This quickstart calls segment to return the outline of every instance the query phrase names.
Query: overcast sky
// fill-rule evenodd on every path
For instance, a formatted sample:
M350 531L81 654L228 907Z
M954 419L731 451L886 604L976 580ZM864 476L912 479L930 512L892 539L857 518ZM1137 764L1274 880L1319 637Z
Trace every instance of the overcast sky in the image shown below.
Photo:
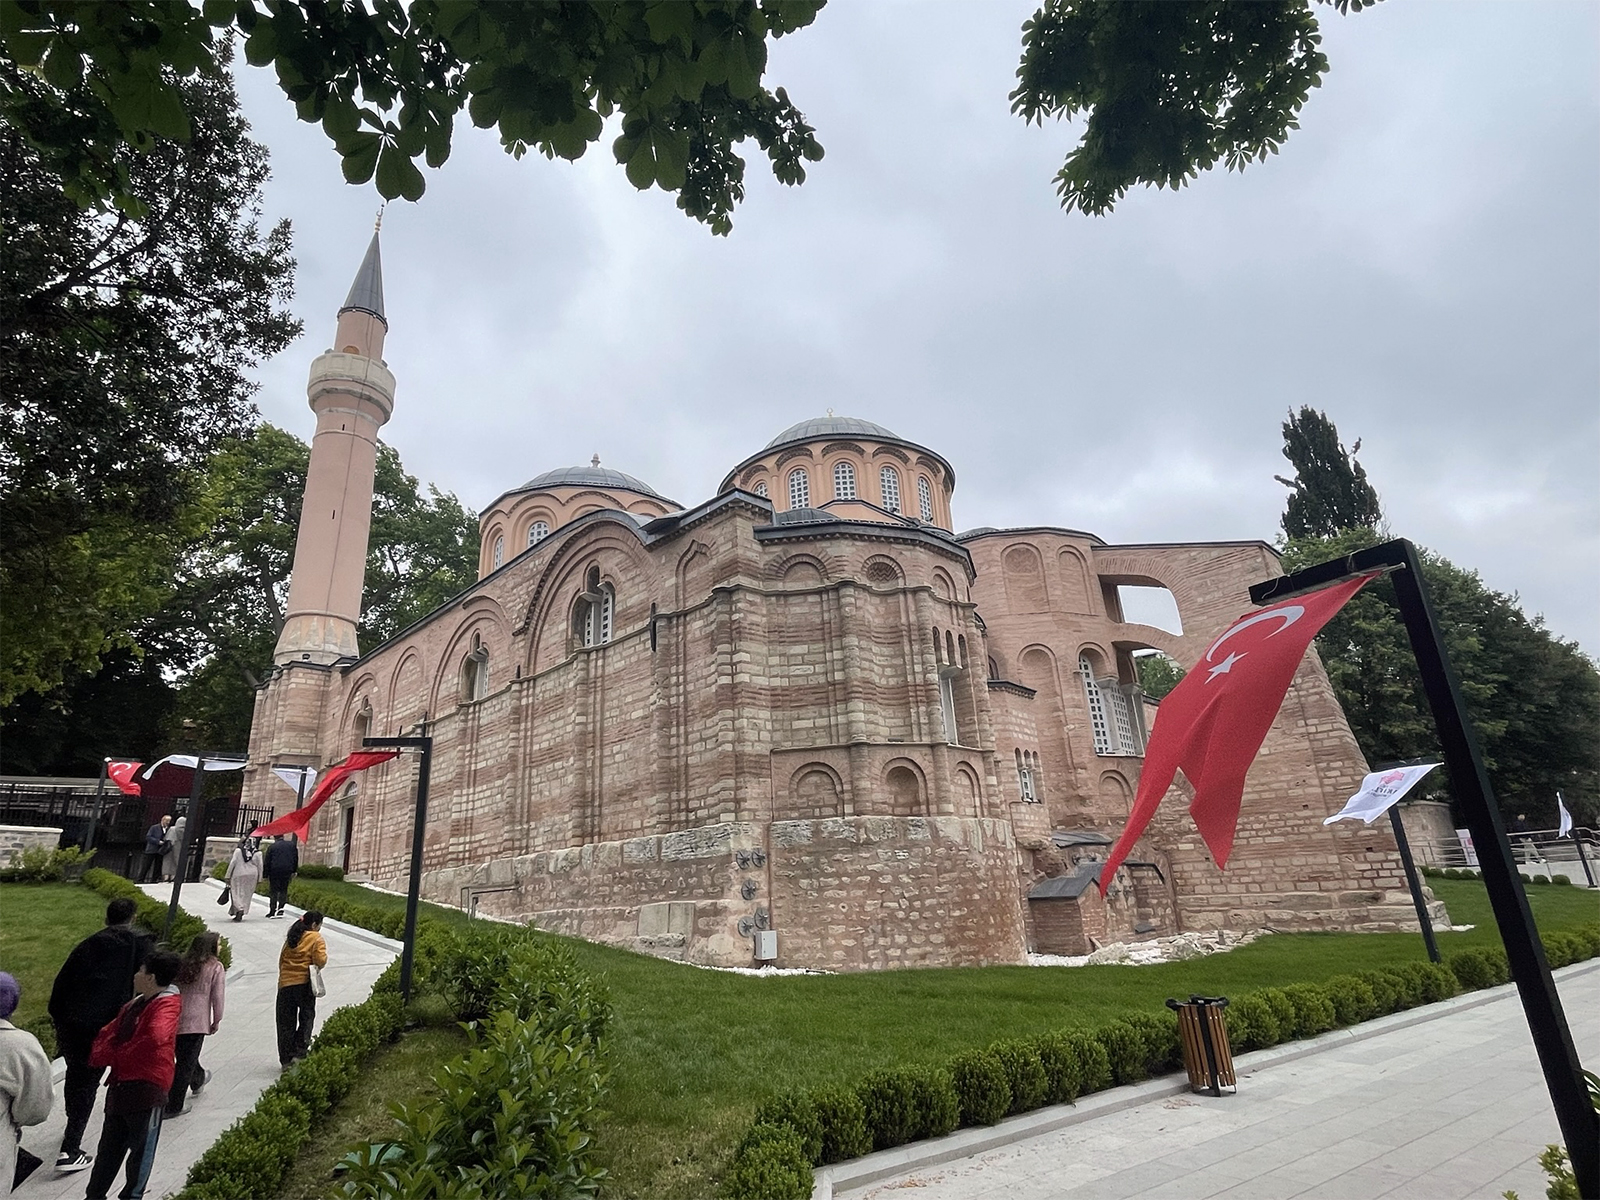
M459 123L452 156L419 204L391 204L382 228L390 365L399 379L395 416L384 431L410 472L479 508L539 472L600 457L688 506L709 498L727 470L790 424L828 410L875 421L946 456L956 468L955 526L1064 525L1120 542L1275 538L1285 497L1280 425L1291 405L1325 409L1371 475L1393 530L1480 573L1595 655L1600 649L1600 9L1587 3L1388 3L1346 18L1319 6L1331 71L1280 155L1239 175L1213 171L1182 192L1133 192L1104 219L1060 211L1051 180L1074 139L1067 125L1025 126L1007 107L1029 3L856 3L829 6L811 28L774 43L767 82L787 87L828 150L799 189L774 184L755 147L732 236L714 238L659 191L634 192L603 141L577 165L504 155L494 135ZM268 213L293 219L304 338L261 371L264 417L309 438L304 383L369 239L377 193L343 184L337 158L318 128L298 123L267 72L240 68L243 105L274 159Z

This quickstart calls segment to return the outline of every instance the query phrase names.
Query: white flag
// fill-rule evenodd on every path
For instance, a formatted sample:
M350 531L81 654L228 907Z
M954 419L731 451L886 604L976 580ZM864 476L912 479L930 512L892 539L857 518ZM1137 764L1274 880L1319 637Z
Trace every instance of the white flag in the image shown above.
M275 767L272 772L292 790L301 795L301 779L303 773L304 783L303 797L309 797L314 790L318 773L315 767Z
M168 763L193 770L199 761L198 756L190 754L171 754L153 763L141 773L148 780L161 765ZM204 771L224 771L245 769L247 763L243 760L224 758L207 758L204 764Z
M1570 813L1565 806L1561 794L1557 793L1559 817L1558 837L1566 837L1570 835L1573 828L1573 821Z
M1434 762L1366 774L1359 789L1347 802L1340 812L1325 819L1324 826L1342 819L1360 819L1369 825L1405 795L1421 778L1440 764Z

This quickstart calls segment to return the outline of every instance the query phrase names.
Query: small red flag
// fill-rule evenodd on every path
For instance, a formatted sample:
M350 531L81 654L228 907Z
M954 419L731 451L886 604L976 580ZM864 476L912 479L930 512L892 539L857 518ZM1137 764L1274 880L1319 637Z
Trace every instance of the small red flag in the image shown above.
M303 836L308 823L324 802L353 774L399 756L399 750L353 752L346 760L326 770L305 805L255 829L251 836L278 836L293 833Z
M134 760L126 762L109 762L106 768L107 775L123 794L137 796L141 794L141 786L133 777L143 764Z
M1246 775L1281 705L1296 670L1313 637L1372 576L1368 574L1243 615L1212 643L1200 661L1161 702L1146 750L1137 796L1126 826L1100 873L1099 886L1103 895L1123 860L1146 828L1180 768L1195 792L1189 810L1219 869L1225 867L1233 845Z

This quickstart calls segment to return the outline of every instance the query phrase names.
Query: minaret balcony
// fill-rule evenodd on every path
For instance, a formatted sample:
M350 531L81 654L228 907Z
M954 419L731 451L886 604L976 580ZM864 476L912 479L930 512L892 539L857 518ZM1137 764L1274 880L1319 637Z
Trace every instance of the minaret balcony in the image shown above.
M369 413L381 426L392 414L396 383L395 377L379 360L362 355L328 351L319 356L312 364L308 385L308 399L313 410L318 411L338 405L341 399L349 406L359 410L370 404L377 411Z

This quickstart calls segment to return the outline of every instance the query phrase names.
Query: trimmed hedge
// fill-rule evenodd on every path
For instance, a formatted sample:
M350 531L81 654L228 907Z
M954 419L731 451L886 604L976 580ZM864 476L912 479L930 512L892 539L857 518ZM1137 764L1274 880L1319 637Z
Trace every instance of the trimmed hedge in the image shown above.
M159 939L166 924L168 905L152 898L133 882L104 869L92 868L84 872L82 884L108 899L124 897L134 900L136 907L134 924ZM166 946L181 954L188 949L195 936L206 931L205 921L179 908ZM218 955L225 967L231 967L231 947L227 938L222 937Z
M741 1142L733 1168L723 1182L721 1192L726 1197L760 1197L764 1200L808 1200L813 1191L812 1159L804 1151L801 1135L788 1125L759 1122L750 1128Z
M1061 1030L1026 1040L1009 1040L959 1053L941 1067L919 1066L876 1070L853 1091L835 1087L765 1102L735 1156L721 1188L724 1200L801 1197L793 1171L795 1146L817 1167L965 1126L992 1125L1008 1114L1075 1100L1079 1096L1182 1067L1175 1013L1134 1013L1094 1030ZM1336 976L1317 984L1305 983L1247 993L1231 1000L1225 1016L1235 1051L1255 1050L1448 998L1466 990L1495 986L1510 979L1504 950L1494 948L1457 952L1447 964L1411 963ZM1600 956L1600 921L1543 938L1552 967ZM786 1125L792 1139L754 1130Z

